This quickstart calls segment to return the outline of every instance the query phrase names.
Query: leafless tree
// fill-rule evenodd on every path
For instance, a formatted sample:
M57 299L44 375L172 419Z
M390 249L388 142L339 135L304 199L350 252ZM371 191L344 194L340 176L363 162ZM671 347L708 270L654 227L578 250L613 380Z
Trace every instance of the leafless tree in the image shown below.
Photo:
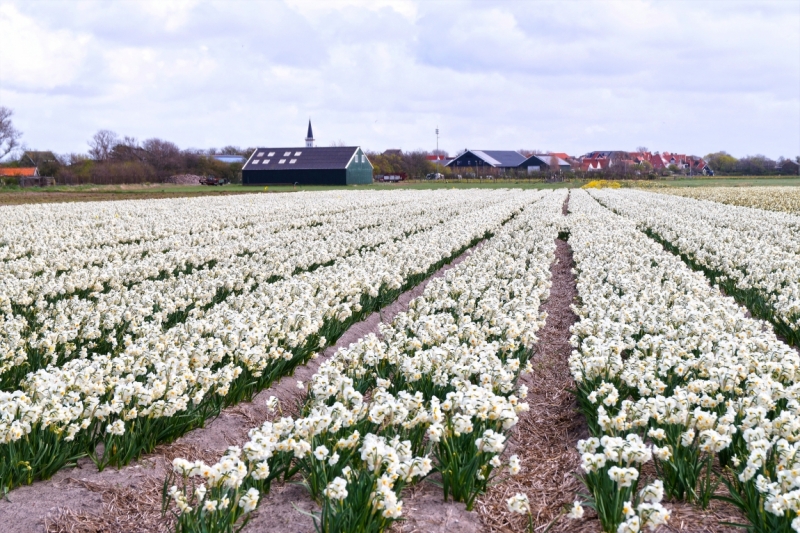
M107 161L110 157L114 147L120 143L117 134L109 130L99 130L88 143L90 147L89 153L92 158L98 161Z
M11 116L13 115L13 111L8 108L0 106L0 160L19 146L18 140L22 133L15 129L11 121Z
M181 167L183 162L180 150L178 146L171 142L156 138L144 140L142 147L146 152L147 161L157 170L176 170Z

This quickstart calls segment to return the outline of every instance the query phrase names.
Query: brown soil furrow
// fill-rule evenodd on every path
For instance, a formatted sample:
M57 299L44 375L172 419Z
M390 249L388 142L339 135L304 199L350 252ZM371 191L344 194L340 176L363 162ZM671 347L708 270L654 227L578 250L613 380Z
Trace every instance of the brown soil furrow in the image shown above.
M532 360L534 372L523 377L521 382L529 387L528 402L531 410L521 413L519 422L510 437L506 455L518 454L523 469L519 475L495 486L479 500L477 508L486 532L527 531L528 517L511 513L505 501L516 493L525 493L529 498L535 532L551 527L550 531L599 531L596 519L578 523L567 520L562 511L571 504L582 485L576 475L581 461L576 448L577 441L588 436L585 423L577 408L574 397L570 390L575 386L567 363L572 350L570 343L570 327L578 319L570 307L577 297L571 249L566 241L559 238L556 242L556 258L551 267L551 285L549 299L542 305L547 317L545 325L539 333L539 339ZM566 216L568 212L568 198L562 209L562 214Z
M540 531L552 524L550 531L599 531L597 521L587 521L580 524L567 520L562 511L571 503L582 486L575 474L579 469L580 458L576 448L577 441L588 436L584 419L578 412L574 397L570 391L575 386L567 364L572 348L570 344L570 327L577 319L570 307L577 295L572 271L573 263L571 249L563 239L556 242L556 259L551 267L552 283L550 295L542 307L547 313L546 325L539 333L539 340L532 360L534 371L521 380L529 389L528 401L531 410L521 414L519 422L511 436L506 454L518 454L523 469L519 475L495 486L480 500L477 508L486 532L526 531L528 517L510 513L505 501L516 493L526 493L530 501L534 530Z
M274 416L266 407L266 400L272 395L280 399L284 414L294 412L305 394L296 385L298 380L308 382L323 361L329 358L341 347L345 347L370 333L378 333L381 321L390 322L399 313L407 310L409 302L422 293L430 280L441 276L481 247L479 243L412 289L402 294L393 303L350 327L335 344L313 359L256 396L252 402L245 402L226 409L203 428L191 431L171 444L159 446L154 452L121 469L108 468L100 473L89 459L80 460L77 468L63 469L50 479L16 489L0 502L0 518L3 533L34 533L52 532L109 533L114 532L137 533L169 531L169 521L161 516L161 496L163 483L173 459L179 457L213 463L232 445L242 446L246 441L249 429L260 425ZM302 533L315 531L312 520L295 509L311 510L313 504L302 487L289 483L283 485L275 485L254 514L245 531L261 531Z

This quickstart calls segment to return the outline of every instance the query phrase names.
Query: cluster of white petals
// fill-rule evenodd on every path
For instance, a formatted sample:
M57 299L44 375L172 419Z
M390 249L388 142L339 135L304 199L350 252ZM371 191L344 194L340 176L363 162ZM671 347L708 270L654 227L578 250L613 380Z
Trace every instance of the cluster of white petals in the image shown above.
M754 290L761 294L773 311L777 319L800 336L800 214L793 214L726 205L706 200L696 200L627 189L613 190L605 189L591 193L604 204L619 213L634 220L643 228L653 232L703 267L722 275L722 280L730 280L738 290Z
M573 191L570 203L570 241L575 257L580 305L574 306L580 320L573 326L571 371L586 401L595 407L598 430L609 439L641 435L644 431L652 443L652 455L665 462L677 451L662 444L669 432L681 431L677 446L708 454L730 453L735 474L744 483L751 483L764 497L766 511L790 521L800 510L800 354L779 340L767 324L749 317L745 310L710 284L703 274L693 270L639 230L634 220L616 215L582 191ZM738 229L756 219L724 213L730 206L712 211L712 206L695 207L693 201L634 192L602 191L596 195L605 203L655 225L664 230L676 231L677 240L688 241L686 228L703 232L695 219L704 209L709 215L705 236L690 237L725 248L715 233L719 216ZM609 443L596 441L582 443L585 470L603 468L608 457L593 450ZM772 224L756 230L755 225L749 229L757 235L773 232L792 243L798 239ZM629 515L629 531L639 531L641 515ZM625 469L613 471L622 484L628 481ZM659 509L648 511L656 522L664 518ZM765 237L762 246L772 246L773 239ZM734 251L740 239L731 237ZM665 214L667 209L673 210L672 220Z
M291 453L297 459L328 461L331 453L351 457L356 450L362 464L382 477L374 504L387 517L397 518L402 507L392 488L398 479L408 482L428 474L433 465L430 458L413 456L409 443L396 436L399 431L420 430L434 443L446 436L474 434L476 451L493 457L492 466L502 466L499 456L505 448L506 432L518 422L518 414L529 407L523 400L527 389L515 385L520 372L527 370L520 363L521 356L530 352L537 340L536 333L546 318L538 307L549 294L550 278L549 268L554 256L556 239L563 219L560 214L566 193L554 192L522 210L520 214L495 232L495 236L443 276L430 281L422 295L411 302L408 312L400 313L391 324L382 324L380 336L369 334L323 363L307 385L309 393L301 418L284 417L250 430L250 440L242 447L242 456L251 466L269 460L280 453ZM347 497L347 477L337 476L323 491L328 498L339 500ZM482 421L493 421L501 431L472 432ZM521 469L517 456L510 457L507 471L513 475ZM367 421L375 431L362 435L354 427ZM427 398L422 391L446 391ZM326 440L334 445L323 446L311 444ZM524 507L521 500L512 502L516 508Z
M709 200L727 204L773 211L779 211L800 214L800 189L795 186L749 186L745 187L665 187L658 192L704 200Z
M7 370L35 352L60 353L66 358L24 375L18 384L0 393L0 443L16 442L35 428L55 432L70 441L87 428L100 434L126 435L126 428L137 419L172 417L206 401L212 395L224 396L243 371L257 377L279 362L291 361L304 347L324 346L323 326L342 322L361 310L363 298L378 298L382 289L395 291L497 228L526 205L545 195L541 192L495 191L476 193L460 191L405 191L390 195L360 191L286 195L267 195L175 200L3 208L0 260L4 266L0 280L0 370ZM183 318L167 325L167 318L183 311Z

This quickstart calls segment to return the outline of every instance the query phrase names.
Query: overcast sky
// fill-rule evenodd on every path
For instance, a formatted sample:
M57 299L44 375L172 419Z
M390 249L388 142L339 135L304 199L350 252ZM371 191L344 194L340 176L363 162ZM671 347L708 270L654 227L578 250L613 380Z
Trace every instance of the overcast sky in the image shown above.
M170 140L182 147L302 146L310 116L319 147L338 141L380 151L389 148L433 150L436 146L435 127L440 127L440 147L452 153L462 149L541 149L578 155L594 150L632 150L637 147L702 155L723 149L737 156L760 153L775 158L800 156L800 0L738 2L718 1L440 1L372 0L196 1L192 0L78 1L0 0L0 104L14 110L14 122L27 148L86 153L88 139L101 128L143 140L154 136Z

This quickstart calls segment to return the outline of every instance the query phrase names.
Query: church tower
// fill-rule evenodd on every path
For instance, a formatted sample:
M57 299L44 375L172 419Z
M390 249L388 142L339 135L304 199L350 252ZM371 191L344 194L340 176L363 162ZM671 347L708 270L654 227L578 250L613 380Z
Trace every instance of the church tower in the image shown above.
M314 147L314 141L311 123L309 118L307 137L305 138L306 146L308 148Z

